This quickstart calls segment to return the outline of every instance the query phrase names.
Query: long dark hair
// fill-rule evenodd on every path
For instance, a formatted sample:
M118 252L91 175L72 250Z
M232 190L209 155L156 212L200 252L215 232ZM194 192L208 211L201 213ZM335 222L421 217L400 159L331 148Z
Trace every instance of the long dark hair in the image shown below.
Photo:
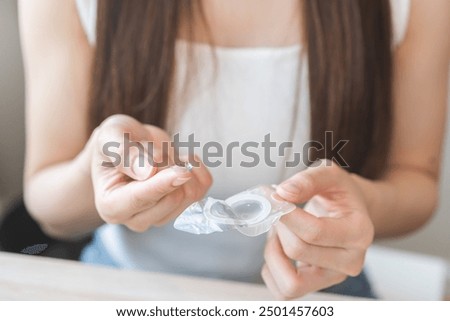
M303 0L303 18L308 58L311 113L311 139L324 143L325 131L333 131L334 141L345 140L349 141L341 153L352 171L371 178L379 177L385 168L390 145L392 116L392 93L391 19L389 0ZM117 113L128 114L143 122L162 127L166 124L167 112L175 67L174 48L182 19L189 22L194 12L202 6L199 0L99 0L98 9L96 49L91 90L90 109L90 128L94 128L107 117ZM324 149L315 153L314 157L321 158L327 155Z

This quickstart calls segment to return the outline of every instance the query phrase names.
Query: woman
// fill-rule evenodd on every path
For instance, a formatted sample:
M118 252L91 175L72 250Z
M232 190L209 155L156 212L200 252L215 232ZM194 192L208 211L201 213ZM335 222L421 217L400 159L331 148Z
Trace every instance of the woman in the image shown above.
M276 0L220 1L118 1L87 0L69 1L43 0L38 2L22 0L20 6L22 40L27 84L27 145L25 177L25 199L28 209L48 234L61 238L76 238L96 230L93 242L82 252L82 261L125 267L257 282L259 274L276 297L291 298L333 286L329 291L366 296L373 295L362 271L365 253L374 238L394 236L415 230L428 220L437 204L438 178L445 115L449 45L449 2L445 0L422 1L288 0L281 7ZM276 183L278 196L290 202L308 204L283 217L267 236L250 238L229 232L199 237L174 230L171 222L191 203L207 195L224 198L254 185ZM191 172L172 168L156 169L149 162L163 158L162 143L177 133L184 138L193 133L201 145L213 140L224 146L232 142L260 142L267 133L278 144L293 140L295 151L312 139L325 147L311 150L311 160L328 157L337 141L348 141L341 154L347 168L323 161L308 168L261 164L247 169L238 165L242 155L234 153L232 166L198 167ZM102 150L107 142L119 143L122 148L124 134L129 132L132 142L154 143L156 151L146 164L102 166L115 160ZM333 142L325 142L325 131L333 132Z

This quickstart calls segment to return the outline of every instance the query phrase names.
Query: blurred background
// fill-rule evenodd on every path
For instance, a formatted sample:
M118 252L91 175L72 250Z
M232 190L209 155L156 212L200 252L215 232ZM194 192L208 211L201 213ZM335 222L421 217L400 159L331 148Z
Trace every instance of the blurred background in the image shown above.
M15 0L0 0L0 213L5 213L5 209L16 199L21 195L24 152L24 83L17 20L17 4ZM441 183L441 192L440 205L432 221L419 231L407 237L378 242L384 246L441 257L450 263L450 139L447 135L445 144Z

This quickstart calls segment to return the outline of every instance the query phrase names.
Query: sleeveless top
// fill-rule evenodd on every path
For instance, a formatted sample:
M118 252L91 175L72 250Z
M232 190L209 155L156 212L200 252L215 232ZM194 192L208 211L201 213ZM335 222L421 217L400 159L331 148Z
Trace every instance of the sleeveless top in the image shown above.
M286 168L283 162L292 158L292 154L287 153L285 157L278 156L277 149L281 142L293 141L294 151L300 151L309 138L309 95L307 59L301 52L301 45L285 47L228 48L216 47L213 55L208 45L195 43L190 44L178 39L176 46L176 67L169 124L168 129L171 134L180 133L180 140L186 140L191 133L202 146L208 142L219 142L226 153L226 146L233 142L259 142L259 148L248 149L257 154L262 162L258 166L250 168L239 166L241 161L250 161L237 148L231 149L232 163L227 166L225 157L220 159L223 163L220 167L210 167L214 182L208 194L214 197L225 198L255 185L278 183L304 168L300 165L293 168ZM258 281L262 265L265 236L250 238L234 232L218 233L207 235L193 235L178 231L169 223L163 227L150 229L144 233L135 233L120 225L106 224L97 230L96 239L102 243L102 247L119 267L133 268L172 273L178 273L245 281ZM400 44L407 30L410 0L391 0L393 31L393 46ZM78 12L89 43L95 47L97 0L76 0ZM277 163L275 167L264 163L264 151L261 146L265 135L270 133L270 140L277 143L277 147L271 150L271 160ZM187 54L189 44L198 66L194 74L189 74ZM188 72L190 85L187 96L183 89Z

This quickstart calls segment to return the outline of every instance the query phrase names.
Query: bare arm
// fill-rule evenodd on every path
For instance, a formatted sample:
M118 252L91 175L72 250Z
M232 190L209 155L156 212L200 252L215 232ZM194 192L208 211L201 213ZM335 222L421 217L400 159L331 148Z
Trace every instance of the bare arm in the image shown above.
M87 139L87 101L90 69L93 52L87 41L78 18L74 1L42 0L43 1L21 0L19 4L20 8L20 26L26 81L26 125L27 135L24 191L26 204L31 214L49 234L59 237L76 237L92 230L101 223L94 204L93 190L89 170L90 163L88 155L88 148L84 149Z
M114 168L102 165L104 161L112 161L102 152L105 144L111 142L122 144L124 133L129 133L132 141L142 143L145 147L149 141L154 144L153 157L163 154L161 148L170 138L162 129L141 123L131 117L123 115L113 115L100 124L90 137L88 133L88 91L93 52L88 43L79 21L74 1L46 0L20 0L20 18L27 87L27 113L26 117L27 137L25 173L25 202L30 212L48 234L61 238L75 238L90 232L104 222L124 225L136 232L144 232L151 227L165 224L181 213L186 207L203 196L211 185L212 179L206 167L200 165L191 172L174 168L154 169L149 160L143 165L136 161L138 154L131 162L132 166L124 166L123 162Z
M268 239L265 251L265 264L262 270L262 276L266 284L276 296L283 298L294 298L341 282L348 276L357 276L363 268L366 251L375 237L398 235L418 228L431 216L437 203L440 160L445 123L449 59L450 3L446 0L436 0L430 1L412 0L411 22L406 39L395 53L394 100L394 122L393 143L389 161L389 167L384 177L376 182L351 174L334 164L326 161L298 173L279 185L276 192L283 198L294 203L307 203L304 209L299 208L281 218ZM303 263L293 265L292 260Z
M397 235L411 231L422 225L432 214L437 204L441 148L445 129L447 98L450 43L448 35L450 28L450 2L446 0L438 0L428 1L412 0L412 4L409 27L405 40L395 53L394 96L394 122L393 143L389 163L389 169L382 181L374 182L355 177L362 187L369 202L369 211L373 220L377 237Z

